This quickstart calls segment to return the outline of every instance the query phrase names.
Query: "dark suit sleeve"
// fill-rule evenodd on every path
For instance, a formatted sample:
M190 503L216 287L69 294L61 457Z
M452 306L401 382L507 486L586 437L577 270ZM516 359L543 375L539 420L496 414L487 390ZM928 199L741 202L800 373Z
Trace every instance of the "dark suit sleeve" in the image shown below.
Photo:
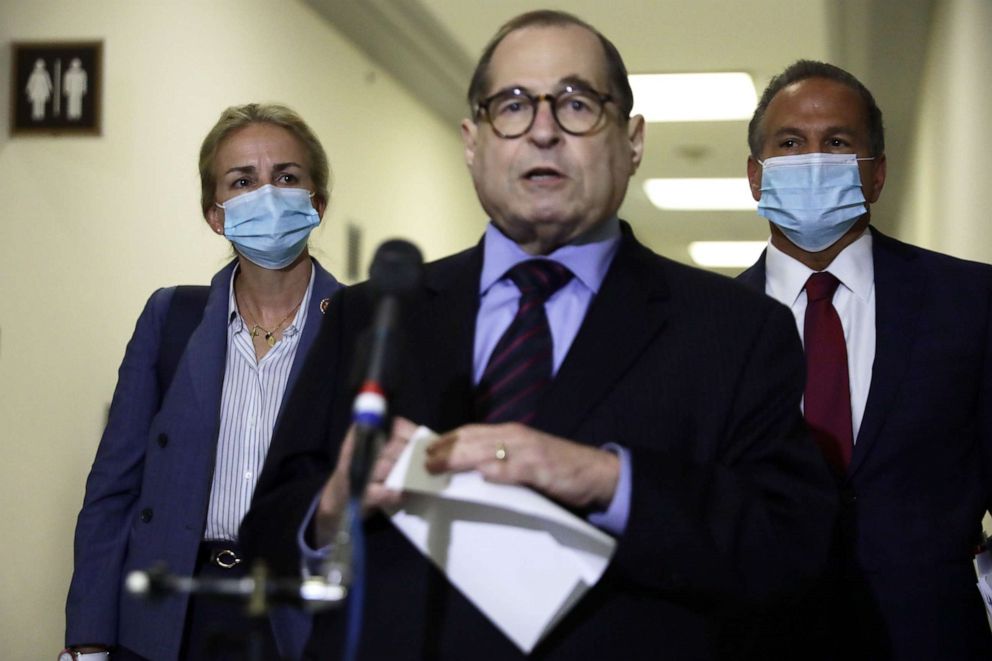
M291 392L274 433L265 464L254 494L251 507L240 528L239 541L249 557L263 558L277 574L297 577L300 571L297 533L308 509L330 474L336 461L338 446L348 426L348 404L344 396L337 396L339 371L349 369L347 356L341 356L339 349L343 342L342 333L348 316L344 290L334 296L296 384Z
M720 431L716 454L702 460L650 448L632 448L633 484L630 516L627 529L620 539L613 567L619 576L640 586L663 591L705 603L726 605L757 602L797 589L822 569L837 503L831 476L813 443L808 439L798 406L805 381L802 353L792 316L782 305L769 306L760 331L740 345L745 354L737 366L725 365L719 369L738 371L729 378L730 406L717 393L709 411L701 410L696 419L717 418ZM697 444L690 428L675 447Z
M983 484L985 491L986 512L992 513L992 270L986 270L986 302L985 315L986 329L985 358L983 367L982 384L978 399L979 413L978 417L979 433L984 459Z
M160 289L151 296L137 322L120 367L107 423L87 480L84 502L77 519L74 548L74 570L66 604L66 644L97 643L111 645L116 642L118 626L118 604L125 553L134 510L140 491L149 427L159 405L156 365L161 331L174 289Z

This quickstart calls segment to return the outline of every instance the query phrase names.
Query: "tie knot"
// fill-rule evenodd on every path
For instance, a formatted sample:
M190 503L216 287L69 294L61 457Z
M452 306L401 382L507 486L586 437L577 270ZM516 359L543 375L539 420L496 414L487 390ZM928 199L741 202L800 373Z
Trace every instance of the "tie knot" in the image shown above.
M569 281L573 276L572 272L566 267L556 262L549 260L528 260L518 264L508 271L507 275L519 289L522 297L535 297L544 302Z
M813 273L808 279L805 286L808 301L813 301L832 298L839 284L839 280L831 273L824 271Z

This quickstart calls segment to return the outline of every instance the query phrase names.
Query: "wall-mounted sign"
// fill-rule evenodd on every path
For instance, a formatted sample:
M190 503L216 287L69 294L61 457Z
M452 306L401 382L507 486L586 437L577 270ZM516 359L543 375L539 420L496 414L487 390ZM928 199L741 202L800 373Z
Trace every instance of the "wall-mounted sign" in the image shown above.
M12 44L11 134L45 133L50 134L88 134L97 135L101 133L100 101L102 93L102 41L83 42L16 42Z

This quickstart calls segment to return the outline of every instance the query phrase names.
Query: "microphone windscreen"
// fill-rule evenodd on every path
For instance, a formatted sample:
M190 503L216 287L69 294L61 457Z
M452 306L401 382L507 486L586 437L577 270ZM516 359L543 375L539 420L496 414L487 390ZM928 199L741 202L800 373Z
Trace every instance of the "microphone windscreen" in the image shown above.
M405 240L393 239L380 244L374 256L370 268L370 285L377 296L389 295L402 296L415 290L420 286L423 273L423 259L420 250L413 244Z

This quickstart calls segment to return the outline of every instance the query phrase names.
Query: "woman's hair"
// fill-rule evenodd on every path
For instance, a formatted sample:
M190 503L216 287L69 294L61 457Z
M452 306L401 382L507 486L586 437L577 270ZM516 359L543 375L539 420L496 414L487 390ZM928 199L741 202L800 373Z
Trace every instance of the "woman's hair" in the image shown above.
M214 174L214 168L217 152L221 143L230 133L250 124L259 123L267 123L282 127L301 140L307 151L310 163L310 175L315 187L315 194L325 202L329 200L329 189L330 169L326 154L321 144L311 129L296 112L283 105L251 103L227 108L207 135L202 143L199 160L199 170L201 182L201 210L205 213L215 203L216 180Z

